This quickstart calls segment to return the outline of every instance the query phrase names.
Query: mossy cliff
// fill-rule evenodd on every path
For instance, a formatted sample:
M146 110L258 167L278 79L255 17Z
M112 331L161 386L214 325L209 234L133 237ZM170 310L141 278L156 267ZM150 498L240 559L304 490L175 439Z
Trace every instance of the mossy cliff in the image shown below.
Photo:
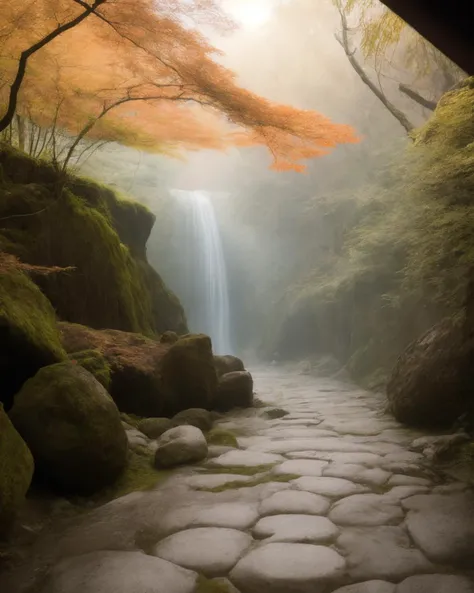
M36 265L70 267L74 268L67 272L42 276L35 279L61 319L97 328L111 328L151 335L168 330L185 333L187 329L183 310L176 296L167 288L158 274L146 261L146 242L154 222L154 215L143 206L125 199L104 186L70 175L62 180L49 164L34 160L7 147L1 147L0 152L0 217L1 221L0 242L2 249L17 256L24 262Z
M455 89L443 96L429 121L412 135L414 140L401 154L394 150L387 155L385 165L373 173L371 182L354 189L351 194L357 209L349 229L342 218L335 230L341 240L288 288L283 296L271 295L272 300L277 301L264 350L269 358L277 351L281 357L331 354L358 380L370 386L383 386L398 357L407 345L445 317L463 315L469 279L474 277L474 209L473 205L474 179L474 78L468 78Z

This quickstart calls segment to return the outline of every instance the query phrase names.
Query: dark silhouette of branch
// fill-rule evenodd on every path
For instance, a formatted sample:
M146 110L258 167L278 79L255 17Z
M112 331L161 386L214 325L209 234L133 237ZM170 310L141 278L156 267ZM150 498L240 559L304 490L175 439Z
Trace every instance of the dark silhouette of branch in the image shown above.
M9 97L6 112L0 120L0 132L6 129L11 123L14 117L16 110L19 92L26 72L27 63L29 58L60 35L65 32L73 28L79 24L92 13L102 4L107 0L94 0L93 4L89 5L85 3L81 3L85 7L85 11L72 20L60 25L36 43L26 50L21 53L19 61L16 75L10 88Z
M406 95L411 99L426 108L433 111L436 107L437 103L425 98L412 89L406 85L400 82L399 86L399 90Z
M349 30L346 16L340 2L336 2L341 17L342 33L341 38L336 34L336 38L343 48L350 63L361 79L370 89L386 108L399 122L409 134L415 127L401 110L400 111L370 79L361 65L360 65L355 57L355 50L351 50L348 35Z

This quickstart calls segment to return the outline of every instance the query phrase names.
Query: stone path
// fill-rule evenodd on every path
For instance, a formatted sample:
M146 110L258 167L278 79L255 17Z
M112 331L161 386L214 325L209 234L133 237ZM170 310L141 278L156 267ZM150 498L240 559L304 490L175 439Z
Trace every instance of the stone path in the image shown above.
M267 593L474 593L474 493L462 482L448 482L435 472L423 455L410 449L411 442L424 435L404 428L382 412L383 402L377 396L333 380L317 379L273 369L254 373L259 398L290 413L276 420L266 420L262 410L241 412L223 419L221 427L237 431L241 450L215 449L204 466L184 470L156 491L134 493L106 505L38 540L26 567L6 582L0 579L0 589L9 593L22 593L35 581L39 593Z

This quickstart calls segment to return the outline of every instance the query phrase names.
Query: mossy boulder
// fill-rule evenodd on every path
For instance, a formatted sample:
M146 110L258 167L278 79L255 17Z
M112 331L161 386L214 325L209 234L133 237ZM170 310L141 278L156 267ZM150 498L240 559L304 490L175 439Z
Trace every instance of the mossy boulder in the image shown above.
M189 425L194 426L205 432L211 429L213 421L210 412L204 409L198 408L190 408L182 411L175 415L172 420L176 426L185 425Z
M168 415L173 415L177 412L191 408L199 408L210 409L217 387L217 377L213 357L211 341L209 337L204 335L189 335L180 339L170 347L160 363L160 370L163 387L167 395Z
M253 380L251 374L246 371L236 371L224 375L220 377L217 392L213 404L214 409L223 412L227 412L234 408L245 408L253 406Z
M144 434L151 439L155 439L159 438L163 434L176 426L174 422L168 418L161 417L163 418L146 418L140 421L137 426L138 430Z
M4 534L12 522L17 511L23 502L33 476L34 466L33 458L28 447L9 419L0 403L0 537Z
M43 368L27 382L16 396L10 416L15 427L26 442L33 455L38 476L61 491L77 494L91 494L112 483L123 471L127 458L127 440L117 407L103 386L85 369L70 362L64 362Z
M0 374L1 378L0 399L7 409L11 406L14 394L19 391L24 382L35 374L41 367L55 363L65 359L66 355L61 345L60 337L53 308L41 291L25 274L18 270L3 272L0 276Z
M218 377L231 372L240 371L244 371L245 369L243 361L237 357L232 355L214 355L214 362L216 370Z
M107 389L109 389L111 380L111 369L110 365L98 349L88 349L68 355L71 362L78 364L94 375L95 378Z
M159 370L160 362L169 347L139 334L114 330L96 330L77 324L62 323L59 324L63 344L66 350L72 353L83 350L94 350L100 352L110 367L111 378L109 390L120 411L142 417L158 417L163 416L166 408L166 395L161 383L161 378Z
M474 382L474 340L467 337L461 325L448 318L439 323L417 340L412 343L399 358L387 386L387 396L390 409L397 420L406 424L420 427L435 428L449 427L464 413L473 408L474 402L473 386Z
M160 337L160 342L162 343L173 344L178 341L179 337L177 333L175 332L169 331L165 331Z

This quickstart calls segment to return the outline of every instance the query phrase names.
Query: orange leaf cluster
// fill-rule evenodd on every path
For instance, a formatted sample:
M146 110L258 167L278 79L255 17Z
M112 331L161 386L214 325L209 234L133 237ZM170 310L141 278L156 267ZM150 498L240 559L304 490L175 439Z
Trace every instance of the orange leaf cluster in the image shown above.
M357 141L354 131L348 126L334 123L320 114L273 103L239 86L233 73L216 62L219 53L192 25L198 23L229 29L232 25L221 12L215 0L106 0L98 9L75 28L61 35L31 58L20 98L19 113L43 127L56 126L74 136L92 121L96 121L87 133L90 139L113 141L150 151L173 147L191 150L203 148L221 149L233 145L264 145L272 152L276 170L303 169L302 161L324 154L339 144ZM34 0L19 3L0 0L0 67L4 74L0 84L0 103L5 104L9 83L13 77L20 52L62 23L68 21L84 10L85 0ZM104 115L103 111L120 102Z

